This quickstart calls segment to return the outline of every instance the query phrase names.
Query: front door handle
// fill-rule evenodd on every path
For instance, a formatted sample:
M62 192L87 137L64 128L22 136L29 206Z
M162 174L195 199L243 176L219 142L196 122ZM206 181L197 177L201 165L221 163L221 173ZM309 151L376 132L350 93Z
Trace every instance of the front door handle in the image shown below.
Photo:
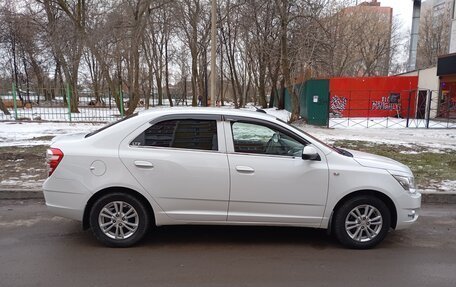
M250 167L246 166L236 166L236 170L241 173L254 173L254 169Z
M147 161L137 160L138 161L134 161L135 166L143 168L152 168L154 167L152 163Z

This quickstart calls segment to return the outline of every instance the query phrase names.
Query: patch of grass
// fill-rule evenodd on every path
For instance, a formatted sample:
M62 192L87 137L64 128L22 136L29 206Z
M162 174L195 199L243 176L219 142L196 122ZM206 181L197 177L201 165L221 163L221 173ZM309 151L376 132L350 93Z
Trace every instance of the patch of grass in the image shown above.
M13 182L10 183L2 184L2 187L24 188L25 186L13 184L14 181L18 184L24 181L31 180L35 181L44 180L47 176L46 172L45 153L48 146L44 145L37 145L39 146L0 147L0 163L1 169L0 178L0 182Z
M11 146L7 147L0 147L0 160L5 160L12 159L10 160L21 159L27 159L39 157L43 159L44 159L45 153L48 147L47 145L38 145L34 146L23 146L15 147Z
M400 162L410 167L414 174L419 187L424 188L429 187L432 182L440 182L444 180L456 180L456 152L449 150L445 151L442 153L435 153L427 151L422 147L414 146L392 145L360 141L350 141L345 140L341 141L336 141L334 146L362 151L388 157ZM412 153L401 153L401 151L410 152L417 152L416 154Z

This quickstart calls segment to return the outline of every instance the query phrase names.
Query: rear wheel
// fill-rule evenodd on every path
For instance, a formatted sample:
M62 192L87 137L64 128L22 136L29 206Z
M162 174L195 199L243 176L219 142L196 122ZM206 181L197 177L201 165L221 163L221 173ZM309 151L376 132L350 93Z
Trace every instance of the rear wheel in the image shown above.
M149 228L150 220L147 210L143 203L133 196L128 194L120 193L111 193L102 197L95 202L90 213L90 222L92 230L96 238L105 245L113 247L128 247L133 245L140 241L146 235Z
M334 233L339 242L348 247L358 249L365 249L374 247L382 241L386 236L391 225L391 217L389 209L383 201L373 196L360 196L348 200L337 209L334 215Z

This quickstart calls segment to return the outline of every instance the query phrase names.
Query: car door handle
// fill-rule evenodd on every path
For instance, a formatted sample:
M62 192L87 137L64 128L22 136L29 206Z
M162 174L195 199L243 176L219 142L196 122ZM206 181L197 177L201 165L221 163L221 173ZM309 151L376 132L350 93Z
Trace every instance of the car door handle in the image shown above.
M147 161L136 160L138 161L134 161L135 166L143 168L152 168L154 167L152 163Z
M246 166L236 166L236 170L241 173L253 173L254 171L254 169L250 167Z

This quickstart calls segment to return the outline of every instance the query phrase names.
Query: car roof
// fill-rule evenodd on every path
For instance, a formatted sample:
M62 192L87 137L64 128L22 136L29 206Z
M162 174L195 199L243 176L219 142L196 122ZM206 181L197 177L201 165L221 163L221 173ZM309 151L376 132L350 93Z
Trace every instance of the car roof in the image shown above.
M265 113L252 110L245 110L229 108L201 107L168 107L164 108L154 109L140 111L139 114L141 116L150 116L152 115L157 116L168 115L191 114L198 114L215 115L238 116L243 116L253 118L269 120L273 119L277 119L275 116Z

